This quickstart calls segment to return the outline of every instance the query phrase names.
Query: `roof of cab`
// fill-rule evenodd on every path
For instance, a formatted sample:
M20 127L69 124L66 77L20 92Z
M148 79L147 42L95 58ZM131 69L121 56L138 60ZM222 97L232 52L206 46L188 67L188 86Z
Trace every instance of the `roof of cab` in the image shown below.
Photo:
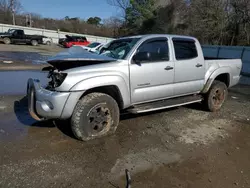
M143 38L141 39L145 38L143 39L158 37L162 37L173 38L177 37L175 38L180 38L191 39L196 40L196 38L189 36L178 35L164 34L148 34L144 35L140 35L130 36L119 38L119 39L134 38Z

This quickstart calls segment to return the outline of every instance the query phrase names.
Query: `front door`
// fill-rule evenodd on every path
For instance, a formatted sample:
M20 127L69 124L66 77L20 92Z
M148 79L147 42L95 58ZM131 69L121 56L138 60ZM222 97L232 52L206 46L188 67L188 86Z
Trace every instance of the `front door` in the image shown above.
M133 104L143 103L166 98L171 97L173 93L174 69L174 62L171 60L169 60L169 46L168 39L164 37L149 39L141 44L136 53L146 52L150 54L150 58L147 60L139 62L139 63L132 60L130 64L130 70L131 100Z
M175 67L174 90L174 95L177 96L192 94L197 93L201 91L203 86L204 86L205 70L204 57L203 59L202 51L198 43L199 42L192 39L172 38L175 54Z
M20 43L21 39L19 35L18 30L15 30L13 34L12 35L12 42L15 43Z

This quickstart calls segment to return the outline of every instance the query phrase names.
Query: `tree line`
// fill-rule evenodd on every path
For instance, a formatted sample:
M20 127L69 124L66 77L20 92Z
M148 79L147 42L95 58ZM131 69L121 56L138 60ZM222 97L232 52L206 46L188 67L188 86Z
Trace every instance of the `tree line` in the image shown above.
M112 18L104 20L98 17L91 17L86 20L81 19L77 17L73 17L65 16L65 18L59 19L48 18L44 18L38 14L32 13L22 13L23 8L20 0L0 0L0 23L7 24L14 24L16 25L40 28L54 30L58 30L66 32L71 32L75 33L88 34L107 37L111 37L114 36L113 31L111 28L110 21ZM13 13L14 15L14 23L13 20Z
M203 44L224 45L250 45L250 0L108 0L108 3L114 6L118 6L122 12L121 17L123 23L119 30L119 35L147 34L150 33L164 33L189 35L197 37Z
M130 35L156 33L178 34L195 36L200 40L202 44L223 45L250 45L250 0L106 0L110 5L118 7L120 11L118 16L103 20L98 17L91 17L86 20L78 18L71 18L68 16L62 19L43 18L39 15L35 14L31 14L32 22L27 24L27 14L21 14L22 5L19 0L0 0L0 23L13 24L13 13L15 13L15 25L28 26L30 24L34 27L70 32L112 37L118 37Z

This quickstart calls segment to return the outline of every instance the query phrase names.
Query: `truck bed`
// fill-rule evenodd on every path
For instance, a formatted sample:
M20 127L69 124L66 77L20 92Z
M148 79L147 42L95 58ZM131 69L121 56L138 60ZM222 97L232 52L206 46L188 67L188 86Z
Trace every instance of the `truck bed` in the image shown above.
M236 84L236 82L238 82L239 75L241 74L242 68L242 63L241 59L216 59L212 60L205 60L205 64L207 65L207 72L213 72L214 70L223 68L229 72L230 72L230 86L232 86Z

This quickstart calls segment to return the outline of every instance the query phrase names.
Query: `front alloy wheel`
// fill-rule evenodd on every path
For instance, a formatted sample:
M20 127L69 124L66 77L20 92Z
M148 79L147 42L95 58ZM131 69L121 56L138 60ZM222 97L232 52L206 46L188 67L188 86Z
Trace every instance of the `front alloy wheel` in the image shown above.
M119 119L120 113L118 105L116 101L110 96L106 94L102 93L90 93L85 96L80 100L78 102L74 110L73 114L71 118L71 129L74 134L78 139L86 141L105 136L114 133L119 123Z
M111 114L109 109L106 104L107 103L102 103L95 106L91 109L87 115L89 121L88 124L89 131L90 131L92 136L96 136L101 135L108 131L110 129L111 121Z

